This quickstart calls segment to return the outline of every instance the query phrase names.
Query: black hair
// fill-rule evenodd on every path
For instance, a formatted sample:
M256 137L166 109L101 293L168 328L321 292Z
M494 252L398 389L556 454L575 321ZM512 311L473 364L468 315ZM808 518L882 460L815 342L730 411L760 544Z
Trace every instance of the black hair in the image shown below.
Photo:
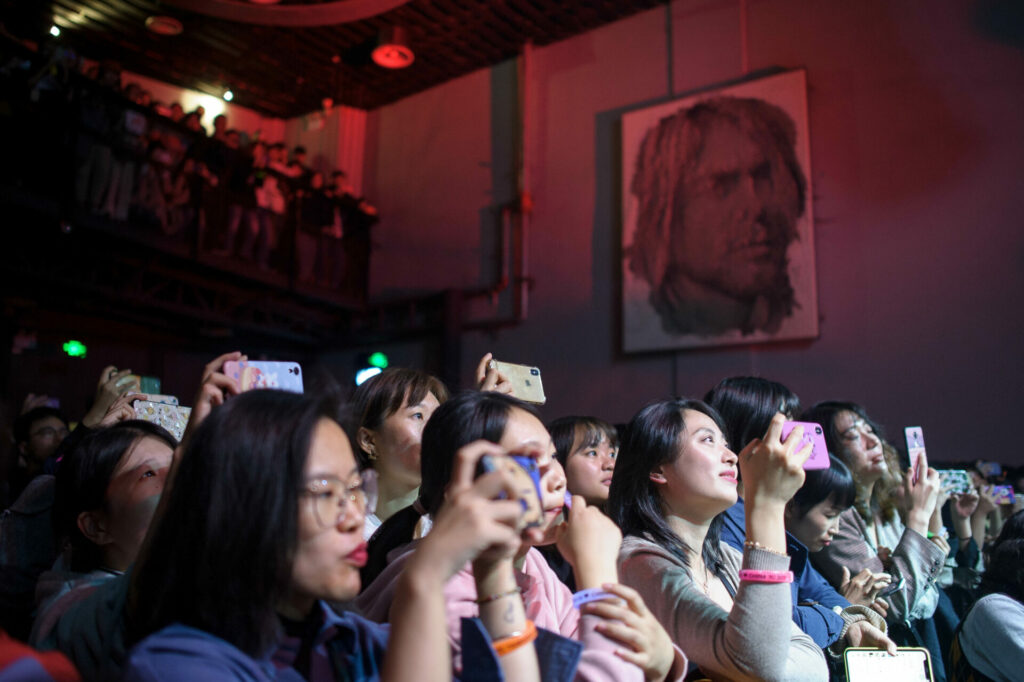
M674 462L680 454L679 437L687 430L683 412L689 409L702 413L711 418L724 433L725 425L720 415L703 401L681 398L651 403L635 415L626 428L609 491L609 499L605 506L608 514L619 526L624 536L633 535L649 539L666 549L689 570L690 564L688 553L691 549L670 527L664 517L663 501L657 486L650 479L650 474L656 467ZM720 531L723 517L719 514L711 523L701 551L704 563L708 570L717 575L722 565L722 552L720 546Z
M1013 514L1005 523L998 537L987 551L988 564L981 578L980 593L984 595L995 593L1003 593L1024 604L1024 509Z
M293 148L293 154L295 155L302 154L306 154L307 152L306 148L302 145L298 145Z
M605 439L611 447L617 449L619 445L618 433L613 425L598 418L585 416L568 416L554 420L547 427L556 451L555 456L564 467L577 442L579 447L595 447Z
M440 404L448 400L448 390L440 379L419 370L404 368L388 368L357 387L352 397L353 409L356 417L359 421L358 426L373 430L378 429L387 418L401 409L404 404L415 405L419 403L431 392ZM363 450L357 440L353 445L361 469L373 466L369 454Z
M159 440L173 450L178 445L175 439L164 427L140 420L128 420L89 433L69 452L63 457L56 472L53 520L56 537L67 539L71 549L71 570L86 573L101 567L103 549L82 535L77 523L80 513L104 509L106 502L106 494L115 470L120 463L142 439L149 437Z
M55 417L61 420L67 426L68 422L63 413L57 408L46 406L40 406L32 409L17 417L13 425L13 434L16 444L28 442L30 435L31 429L34 423L49 417Z
M716 410L722 417L726 425L725 434L731 448L737 453L753 440L764 436L775 414L779 412L792 416L800 413L800 402L796 394L781 383L757 377L731 377L722 380L704 396L704 401Z
M297 541L299 501L305 467L316 426L323 419L334 419L335 407L330 399L273 390L247 391L213 410L193 434L182 455L133 572L127 607L129 641L134 642L175 621L218 636L252 657L262 656L275 640L281 623L275 609L289 587Z
M790 501L791 508L797 517L802 517L814 506L830 498L837 508L844 509L853 506L856 498L856 487L851 473L844 463L833 455L829 455L830 467L825 469L807 470L803 484Z
M455 395L436 410L424 428L421 446L421 483L418 502L422 510L432 515L439 511L444 500L444 493L454 470L455 455L460 448L478 440L486 440L497 444L503 437L509 416L514 409L520 409L540 419L539 415L533 406L513 397L492 392L467 391ZM370 540L368 561L361 574L364 588L369 585L386 566L388 552L411 541L421 514L414 504L389 517Z

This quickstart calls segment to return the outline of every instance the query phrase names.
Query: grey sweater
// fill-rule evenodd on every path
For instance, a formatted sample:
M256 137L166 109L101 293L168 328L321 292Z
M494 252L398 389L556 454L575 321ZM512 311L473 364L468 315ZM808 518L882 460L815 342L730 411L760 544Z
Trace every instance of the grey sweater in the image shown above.
M702 593L680 561L666 550L646 539L629 535L624 539L619 557L619 580L637 590L674 641L704 674L716 680L768 681L783 680L825 682L829 677L823 651L792 622L790 586L785 583L773 584L740 582L738 576L740 568L780 571L788 570L789 558L750 548L743 555L725 543L721 544L724 562L724 578L736 588L733 608L728 613Z

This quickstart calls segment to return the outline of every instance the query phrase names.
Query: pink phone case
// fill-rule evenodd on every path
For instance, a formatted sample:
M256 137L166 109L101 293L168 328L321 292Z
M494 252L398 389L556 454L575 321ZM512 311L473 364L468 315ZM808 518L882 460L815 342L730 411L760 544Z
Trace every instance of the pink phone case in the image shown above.
M918 426L905 427L905 437L907 446L908 456L909 468L912 473L913 481L916 483L918 477L917 472L918 462L922 454L926 454L922 428Z
M829 457L822 427L818 423L786 421L782 429L782 438L784 442L796 426L802 426L804 430L801 443L797 449L804 448L804 444L809 442L813 445L811 454L802 467L807 470L825 469L830 467Z

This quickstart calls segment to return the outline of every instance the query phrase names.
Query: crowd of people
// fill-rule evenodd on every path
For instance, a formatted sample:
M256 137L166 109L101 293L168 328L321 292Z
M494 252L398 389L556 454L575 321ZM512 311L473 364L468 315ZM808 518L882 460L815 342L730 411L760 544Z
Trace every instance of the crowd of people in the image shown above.
M545 423L537 407L516 397L512 383L482 358L473 388L456 392L423 370L390 368L360 385L352 396L241 389L223 365L246 358L237 351L214 359L203 371L181 443L160 426L137 419L131 403L142 397L126 370L104 369L90 410L72 423L43 396L30 396L13 429L19 464L4 479L0 547L3 635L0 678L168 680L184 679L289 680L842 680L844 650L862 646L896 654L898 646L927 649L936 680L1014 680L1024 652L1024 470L981 461L953 465L971 472L973 485L953 492L922 453L912 468L861 404L828 400L808 407L782 383L754 377L726 377L702 398L670 398L644 405L627 424L614 425L596 416L563 416ZM829 451L829 468L805 470L811 448L799 427L783 436L788 419L819 424ZM1013 486L1013 502L996 496L995 483Z
M186 111L179 102L161 103L136 82L125 82L118 63L84 61L65 48L57 48L46 63L12 57L0 70L7 98L17 101L12 128L27 129L22 117L41 117L49 121L47 134L64 136L75 154L66 181L70 196L63 197L79 214L99 218L134 234L162 235L189 247L194 253L257 266L260 270L290 275L299 283L336 289L357 297L365 296L370 250L370 229L377 220L377 208L356 193L343 170L311 166L305 148L263 139L261 132L232 129L225 113L213 117L210 134L203 128L204 107Z

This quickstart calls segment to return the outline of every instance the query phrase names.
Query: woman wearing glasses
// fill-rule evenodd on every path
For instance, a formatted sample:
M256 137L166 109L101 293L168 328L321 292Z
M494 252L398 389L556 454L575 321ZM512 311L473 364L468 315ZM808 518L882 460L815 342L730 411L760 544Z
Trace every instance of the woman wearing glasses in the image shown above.
M318 399L273 391L250 391L218 406L193 434L180 458L134 573L129 598L129 639L139 642L128 657L125 680L227 679L243 680L439 680L452 678L442 588L446 580L467 562L482 556L509 556L519 546L515 526L522 511L516 502L495 499L512 484L500 471L473 480L481 450L468 449L461 454L446 505L402 577L389 631L350 612L333 610L327 603L351 601L360 589L359 570L367 560L363 529L365 502L362 480L348 437L334 419L332 406ZM532 680L539 677L533 630L521 607L465 622L471 665L486 678Z

